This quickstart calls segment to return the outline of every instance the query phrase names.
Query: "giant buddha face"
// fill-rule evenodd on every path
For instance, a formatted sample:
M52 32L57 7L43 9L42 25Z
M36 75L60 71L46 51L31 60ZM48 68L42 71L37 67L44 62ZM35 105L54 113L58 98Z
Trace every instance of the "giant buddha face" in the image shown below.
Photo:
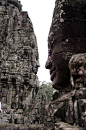
M86 4L82 4L81 2L77 4L77 1L75 1L75 4L70 1L64 1L56 0L55 8L54 11L53 18L52 22L48 39L48 51L49 49L48 55L48 59L46 63L46 68L49 69L50 69L50 75L53 87L57 89L68 87L68 86L70 82L70 75L68 65L69 59L70 59L72 55L79 53L85 53L86 51L86 14L85 7L86 9ZM82 6L79 5L81 4Z
M57 44L59 43L57 42L53 43L52 43L48 46L50 46L49 51L48 59L46 63L46 68L49 69L50 69L50 77L52 82L52 86L56 89L58 89L63 88L68 86L69 82L69 77L70 77L68 65L68 60L66 60L66 52L62 52L64 51L64 49L63 47L62 49L62 44ZM60 45L61 45L60 47L59 45Z

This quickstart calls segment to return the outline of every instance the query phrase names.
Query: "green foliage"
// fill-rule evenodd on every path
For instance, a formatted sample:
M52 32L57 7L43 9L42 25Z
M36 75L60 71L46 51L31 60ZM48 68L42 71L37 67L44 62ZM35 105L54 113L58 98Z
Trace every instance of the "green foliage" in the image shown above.
M38 93L39 89L39 87L36 87L36 91L35 89L36 95Z
M13 63L10 63L10 69L13 69Z
M44 81L39 83L39 87L42 86L44 87L44 89L46 96L46 100L49 101L51 100L51 97L53 93L55 90L52 86L52 84L53 83Z

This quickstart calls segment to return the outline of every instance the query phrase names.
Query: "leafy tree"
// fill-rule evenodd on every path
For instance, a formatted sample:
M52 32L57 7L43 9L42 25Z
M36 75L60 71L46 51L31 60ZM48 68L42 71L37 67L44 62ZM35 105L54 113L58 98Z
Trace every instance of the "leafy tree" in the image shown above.
M46 96L46 100L49 102L51 99L52 95L55 90L52 86L52 84L53 83L44 81L39 83L39 87L42 86L44 87L44 89Z

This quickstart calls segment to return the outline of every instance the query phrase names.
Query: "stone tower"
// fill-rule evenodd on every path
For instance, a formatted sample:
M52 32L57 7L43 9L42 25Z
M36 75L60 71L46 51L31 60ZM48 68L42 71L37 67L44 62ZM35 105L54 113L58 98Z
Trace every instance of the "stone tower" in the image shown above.
M22 9L22 7L19 1L17 0L1 0L0 3L0 101L1 99L3 113L5 113L5 120L6 120L11 123L13 122L16 123L22 123L22 114L24 110L28 109L28 105L29 105L31 100L35 97L36 91L36 89L38 85L37 71L39 66L38 55L38 51L36 39L31 21L29 17L27 12L23 12Z
M52 96L54 97L56 96L50 103L47 108L46 111L45 123L47 127L50 127L50 129L61 130L86 130L86 0L56 0L55 5L52 22L48 38L48 59L46 63L46 68L51 70L50 71L51 79L53 88L54 88L58 91Z

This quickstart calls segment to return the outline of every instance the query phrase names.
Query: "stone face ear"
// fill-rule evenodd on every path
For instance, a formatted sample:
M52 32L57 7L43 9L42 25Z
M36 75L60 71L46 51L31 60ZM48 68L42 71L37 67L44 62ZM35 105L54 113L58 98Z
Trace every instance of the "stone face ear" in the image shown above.
M73 87L74 85L75 89L77 89L81 87L86 87L86 53L80 53L82 54L77 54L72 56L69 62L69 66L71 78L72 78L71 83Z

